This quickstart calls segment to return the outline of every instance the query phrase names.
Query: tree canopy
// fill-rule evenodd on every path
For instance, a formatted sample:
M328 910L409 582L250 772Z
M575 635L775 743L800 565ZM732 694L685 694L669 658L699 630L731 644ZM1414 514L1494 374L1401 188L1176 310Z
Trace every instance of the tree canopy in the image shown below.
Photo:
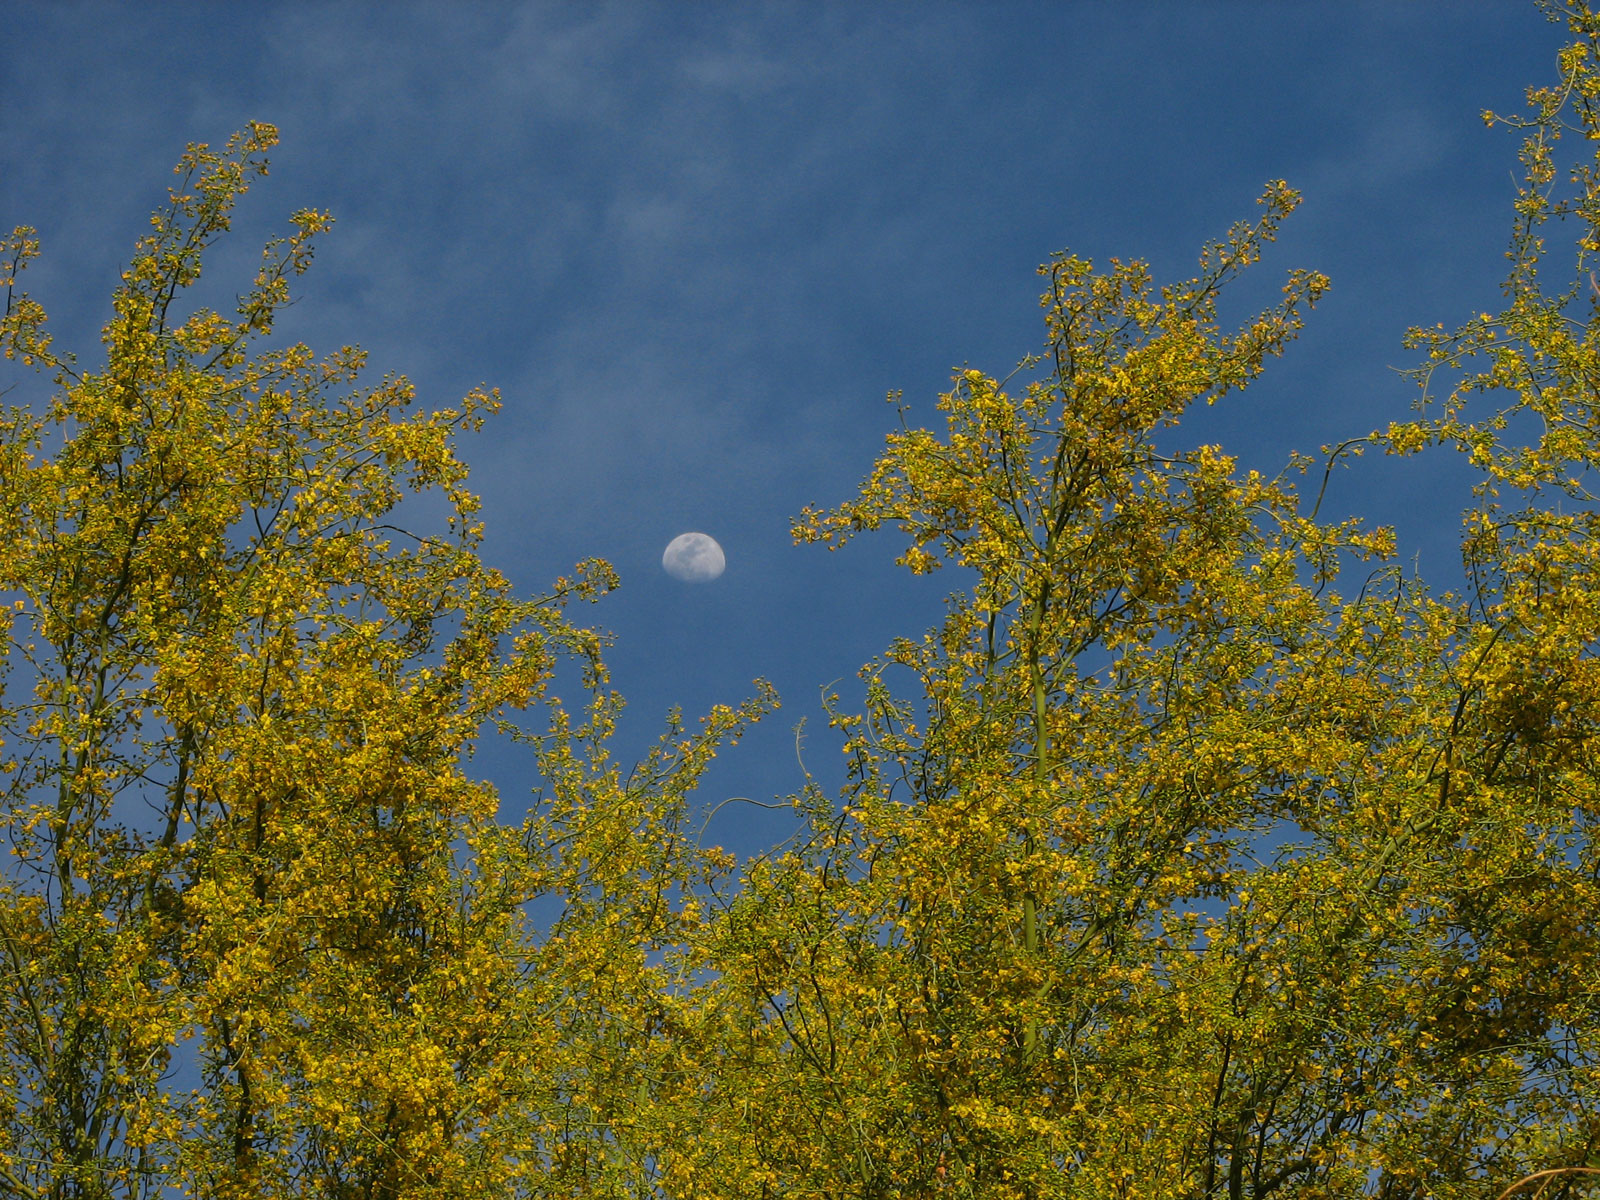
M769 688L686 727L676 716L641 762L618 762L604 637L573 614L616 582L597 560L524 599L480 555L482 524L457 444L499 405L490 388L435 411L400 377L362 384L363 354L274 343L273 324L331 218L298 211L229 315L185 300L278 135L255 123L219 150L193 145L115 292L97 370L57 349L19 278L40 247L27 226L3 240L4 354L52 381L47 400L0 416L0 581L10 621L0 753L9 865L0 879L0 1193L20 1197L514 1196L829 1197L1485 1197L1537 1171L1546 1194L1583 1195L1600 1167L1599 516L1588 471L1600 464L1600 160L1561 151L1600 138L1600 16L1570 0L1557 81L1528 92L1524 139L1502 310L1412 333L1416 411L1267 475L1184 436L1189 408L1238 398L1293 339L1330 283L1316 271L1289 271L1276 304L1234 326L1219 305L1300 202L1286 182L1268 183L1257 214L1203 249L1194 277L1160 284L1145 263L1056 255L1043 268L1044 348L1002 377L963 369L939 401L943 429L914 428L908 406L856 498L796 518L794 539L829 546L889 528L910 572L951 569L956 585L937 628L897 641L864 668L865 706L830 705L850 774L837 798L808 785L799 844L742 862L697 842L694 788L711 757L777 704ZM1479 481L1462 523L1463 578L1445 591L1407 569L1390 530L1323 513L1328 475L1364 452L1462 455ZM515 742L542 788L521 815L472 772L473 749L491 737Z

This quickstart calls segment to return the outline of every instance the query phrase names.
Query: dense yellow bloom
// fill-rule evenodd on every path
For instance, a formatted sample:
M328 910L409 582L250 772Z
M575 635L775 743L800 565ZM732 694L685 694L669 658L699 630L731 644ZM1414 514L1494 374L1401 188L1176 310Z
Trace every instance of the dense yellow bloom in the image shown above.
M433 411L400 378L362 387L363 353L264 343L330 217L297 212L232 314L179 310L277 133L254 124L220 152L196 145L117 288L99 372L57 351L18 277L40 248L26 227L0 241L0 350L53 379L47 404L0 413L0 586L9 636L0 771L12 858L0 891L0 1191L19 1197L773 1197L1481 1197L1541 1167L1544 1183L1580 1186L1600 1144L1600 661L1600 348L1591 260L1600 249L1600 159L1560 159L1563 133L1600 141L1600 17L1571 0L1558 84L1530 92L1505 309L1413 334L1419 415L1264 476L1180 435L1190 405L1234 397L1292 340L1329 281L1295 270L1266 312L1226 329L1218 299L1264 252L1300 198L1271 182L1258 215L1203 249L1195 278L1160 285L1143 262L1057 256L1044 267L1045 348L1005 378L963 369L939 401L943 429L898 428L854 500L798 518L795 539L830 545L888 526L910 571L962 570L939 627L895 642L863 670L864 708L830 707L851 771L839 801L805 788L808 839L743 865L694 843L688 796L713 754L776 702L770 693L669 729L641 764L618 764L607 747L621 707L602 662L606 639L567 613L616 582L599 561L525 600L479 557L479 505L454 446L498 406L487 388ZM1320 512L1326 474L1367 445L1401 456L1455 448L1480 476L1463 528L1465 589L1432 592L1395 562L1394 534ZM520 820L466 766L489 730L522 743L541 788ZM1573 285L1550 294L1538 280L1558 217L1576 237ZM418 492L443 501L438 528L402 532ZM555 698L557 678L579 683L579 706Z
M668 1168L678 1194L819 1196L1480 1196L1538 1166L1591 1159L1599 1130L1600 905L1595 848L1600 563L1589 471L1600 463L1593 397L1600 358L1586 297L1574 290L1546 298L1534 283L1545 221L1577 215L1580 281L1600 240L1600 167L1579 163L1571 201L1555 196L1552 145L1567 121L1600 139L1598 18L1574 3L1563 8L1577 37L1559 86L1533 92L1508 308L1451 332L1416 332L1425 390L1476 355L1490 363L1415 420L1296 461L1280 479L1242 472L1215 446L1184 446L1170 431L1190 404L1238 392L1293 335L1328 281L1294 271L1279 305L1230 333L1217 326L1217 294L1260 254L1298 199L1283 183L1268 186L1261 218L1204 250L1197 278L1159 287L1143 263L1058 257L1044 268L1047 345L1004 381L965 369L940 401L944 430L899 429L853 501L798 520L795 538L829 545L889 525L906 538L901 563L918 573L957 563L972 573L936 631L898 644L865 670L867 710L836 714L854 775L839 810L821 812L806 850L750 873L705 942L715 977L698 1002L726 1039L712 1083L688 1074L679 1102L697 1137ZM1432 594L1393 562L1394 535L1319 513L1324 473L1369 443L1400 454L1453 443L1484 473L1483 504L1466 515L1471 592ZM1536 413L1544 430L1532 447L1509 437Z
M0 330L4 352L54 375L55 393L41 411L9 410L0 439L0 586L6 591L12 692L3 719L5 815L16 859L1 888L0 1189L17 1196L146 1196L171 1186L202 1197L489 1196L521 1189L573 1195L637 1163L605 1130L625 1118L664 985L651 952L679 936L679 906L703 868L680 832L685 794L716 748L771 701L718 709L692 734L675 727L632 778L605 751L619 701L607 689L599 635L571 623L564 609L614 585L609 566L589 562L543 597L523 601L476 555L481 529L454 441L499 406L495 393L478 389L452 409L421 410L404 378L360 388L364 355L349 347L319 360L304 345L258 349L330 218L298 212L231 316L200 309L180 318L178 301L277 137L255 124L220 152L194 146L115 294L103 371L88 373L50 347L38 306L13 294ZM464 772L475 742L490 727L528 742L529 768L548 785L520 828L499 822L499 796ZM445 500L442 528L405 534L406 495L425 491ZM591 700L576 717L548 692L557 671L575 672ZM6 287L39 247L21 230L5 243ZM523 911L536 898L558 914L552 930L530 927Z

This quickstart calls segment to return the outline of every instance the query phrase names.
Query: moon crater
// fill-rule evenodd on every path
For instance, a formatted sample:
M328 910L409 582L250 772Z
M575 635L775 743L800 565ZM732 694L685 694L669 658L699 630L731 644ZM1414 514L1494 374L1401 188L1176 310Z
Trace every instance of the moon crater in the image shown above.
M713 581L723 573L726 565L724 553L717 541L705 533L689 532L678 536L669 543L662 556L662 564L667 573L682 581L696 583Z

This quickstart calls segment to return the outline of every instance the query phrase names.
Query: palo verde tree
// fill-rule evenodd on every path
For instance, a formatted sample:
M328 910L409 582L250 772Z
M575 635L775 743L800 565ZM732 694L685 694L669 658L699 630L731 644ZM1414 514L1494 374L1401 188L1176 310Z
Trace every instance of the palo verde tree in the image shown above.
M482 530L454 443L498 405L480 389L452 409L420 410L405 379L358 387L362 353L349 347L320 360L301 344L261 349L329 217L299 211L230 316L183 302L277 134L257 123L218 152L196 145L115 292L103 370L86 371L51 345L40 306L17 289L17 275L39 248L25 227L5 241L5 356L54 377L48 403L7 409L0 444L0 582L9 615L1 816L12 860L0 885L0 1191L15 1197L364 1197L604 1193L640 1159L621 1134L661 983L649 951L675 932L693 868L678 831L685 795L714 749L767 703L714 712L697 733L674 726L645 762L625 773L605 749L620 701L607 689L599 636L572 623L564 608L613 584L605 563L587 563L541 598L519 600L476 553ZM502 824L496 792L466 772L473 744L494 727L526 744L545 789L523 823ZM399 524L407 491L443 500L443 528L414 534ZM549 691L555 671L570 670L591 701L571 712ZM536 896L557 917L535 932L521 915Z
M771 701L716 711L627 770L607 750L617 711L594 634L565 611L612 583L601 563L526 601L479 558L478 508L454 445L496 405L489 391L442 411L418 410L405 380L359 387L360 353L263 346L327 216L299 212L230 317L184 302L276 134L257 124L219 153L195 146L115 294L102 371L57 352L16 277L38 249L26 228L5 239L0 346L55 380L47 404L6 409L0 434L0 578L10 623L0 753L9 862L0 886L0 1191L19 1197L251 1196L1118 1197L1494 1196L1531 1172L1551 1194L1580 1195L1600 1167L1600 867L1595 848L1600 563L1591 468L1599 464L1600 157L1561 167L1564 133L1600 143L1600 17L1575 0L1545 6L1572 29L1556 85L1530 92L1505 307L1450 330L1413 331L1420 412L1267 477L1183 436L1194 404L1233 403L1293 338L1328 281L1292 271L1276 305L1232 329L1218 307L1299 201L1284 183L1268 185L1259 216L1203 250L1196 277L1159 286L1143 263L1057 257L1044 267L1045 350L1004 379L962 370L941 399L942 431L900 426L854 500L798 519L796 538L831 545L886 526L901 532L910 571L952 567L962 581L939 626L867 665L862 709L832 702L850 773L838 804L807 788L808 839L729 876L682 834L689 793L710 755ZM1323 513L1329 473L1366 446L1399 455L1461 451L1481 480L1466 510L1463 586L1435 591L1401 569L1391 533ZM467 759L487 729L524 743L543 786L525 820L508 822ZM406 533L408 488L443 500L443 528ZM1546 241L1574 233L1575 271L1549 292ZM565 670L588 698L570 710L553 693Z
M1599 160L1578 164L1563 195L1553 147L1565 129L1600 141L1600 16L1576 2L1552 7L1573 29L1557 86L1532 91L1505 311L1410 339L1426 352L1422 414L1264 477L1173 431L1191 405L1237 393L1290 338L1327 281L1291 272L1280 304L1231 334L1218 327L1217 296L1261 251L1297 199L1283 184L1268 187L1262 218L1205 249L1197 278L1158 288L1141 262L1093 266L1065 254L1044 267L1047 347L1006 381L964 370L941 399L943 433L901 426L854 500L796 522L796 539L833 544L886 525L902 531L912 572L954 564L969 582L926 638L902 641L864 670L865 710L836 712L852 774L840 805L819 810L805 849L753 864L701 942L717 976L697 999L698 1040L718 1045L714 1066L684 1072L676 1110L695 1131L668 1164L681 1194L1030 1197L1480 1197L1544 1168L1548 1185L1579 1195L1600 1159L1600 860L1596 856L1600 603L1592 467L1598 463L1596 301L1588 264L1600 245ZM1484 476L1466 519L1464 589L1434 593L1395 564L1392 534L1321 516L1327 474L1367 444L1405 455L1439 443L1460 447ZM1545 236L1561 220L1577 231L1577 283L1551 296L1538 283Z

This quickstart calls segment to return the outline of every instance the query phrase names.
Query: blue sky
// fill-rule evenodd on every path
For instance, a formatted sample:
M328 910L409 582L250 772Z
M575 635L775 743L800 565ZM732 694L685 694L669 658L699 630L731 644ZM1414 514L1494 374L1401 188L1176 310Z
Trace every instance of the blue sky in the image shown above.
M1481 109L1516 110L1524 85L1548 80L1562 32L1524 2L814 3L0 3L0 223L37 225L45 253L27 283L51 314L58 341L91 362L116 278L187 141L220 142L251 118L278 124L284 141L207 272L224 291L242 286L264 241L300 206L331 209L337 221L281 332L324 351L352 341L370 350L373 375L407 373L427 404L446 405L482 381L502 388L506 409L466 451L486 507L488 557L530 593L588 555L612 560L624 586L588 615L615 633L614 678L631 703L624 741L642 744L671 703L692 714L746 696L757 674L777 684L785 709L715 766L704 795L770 798L798 787L792 728L808 718L807 764L822 780L838 778L838 752L819 722L818 688L853 673L892 638L932 625L954 576L914 580L889 565L899 546L890 532L835 553L789 545L788 521L802 506L846 499L869 467L893 418L884 393L900 388L922 422L956 366L1002 374L1041 342L1034 267L1056 251L1150 259L1159 278L1189 275L1201 243L1252 212L1263 181L1283 176L1306 197L1243 299L1263 301L1292 266L1324 270L1334 285L1303 336L1254 388L1196 416L1190 441L1218 441L1248 464L1275 471L1287 453L1366 432L1408 411L1406 326L1458 321L1497 302L1514 185L1516 135L1481 125ZM1397 524L1403 553L1443 586L1453 585L1461 478L1443 461L1366 462L1339 477L1327 509ZM715 583L687 586L662 572L659 554L673 536L693 528L723 543L728 569ZM718 814L714 838L750 850L788 833L789 817L734 804ZM485 764L513 800L525 784L493 758Z

